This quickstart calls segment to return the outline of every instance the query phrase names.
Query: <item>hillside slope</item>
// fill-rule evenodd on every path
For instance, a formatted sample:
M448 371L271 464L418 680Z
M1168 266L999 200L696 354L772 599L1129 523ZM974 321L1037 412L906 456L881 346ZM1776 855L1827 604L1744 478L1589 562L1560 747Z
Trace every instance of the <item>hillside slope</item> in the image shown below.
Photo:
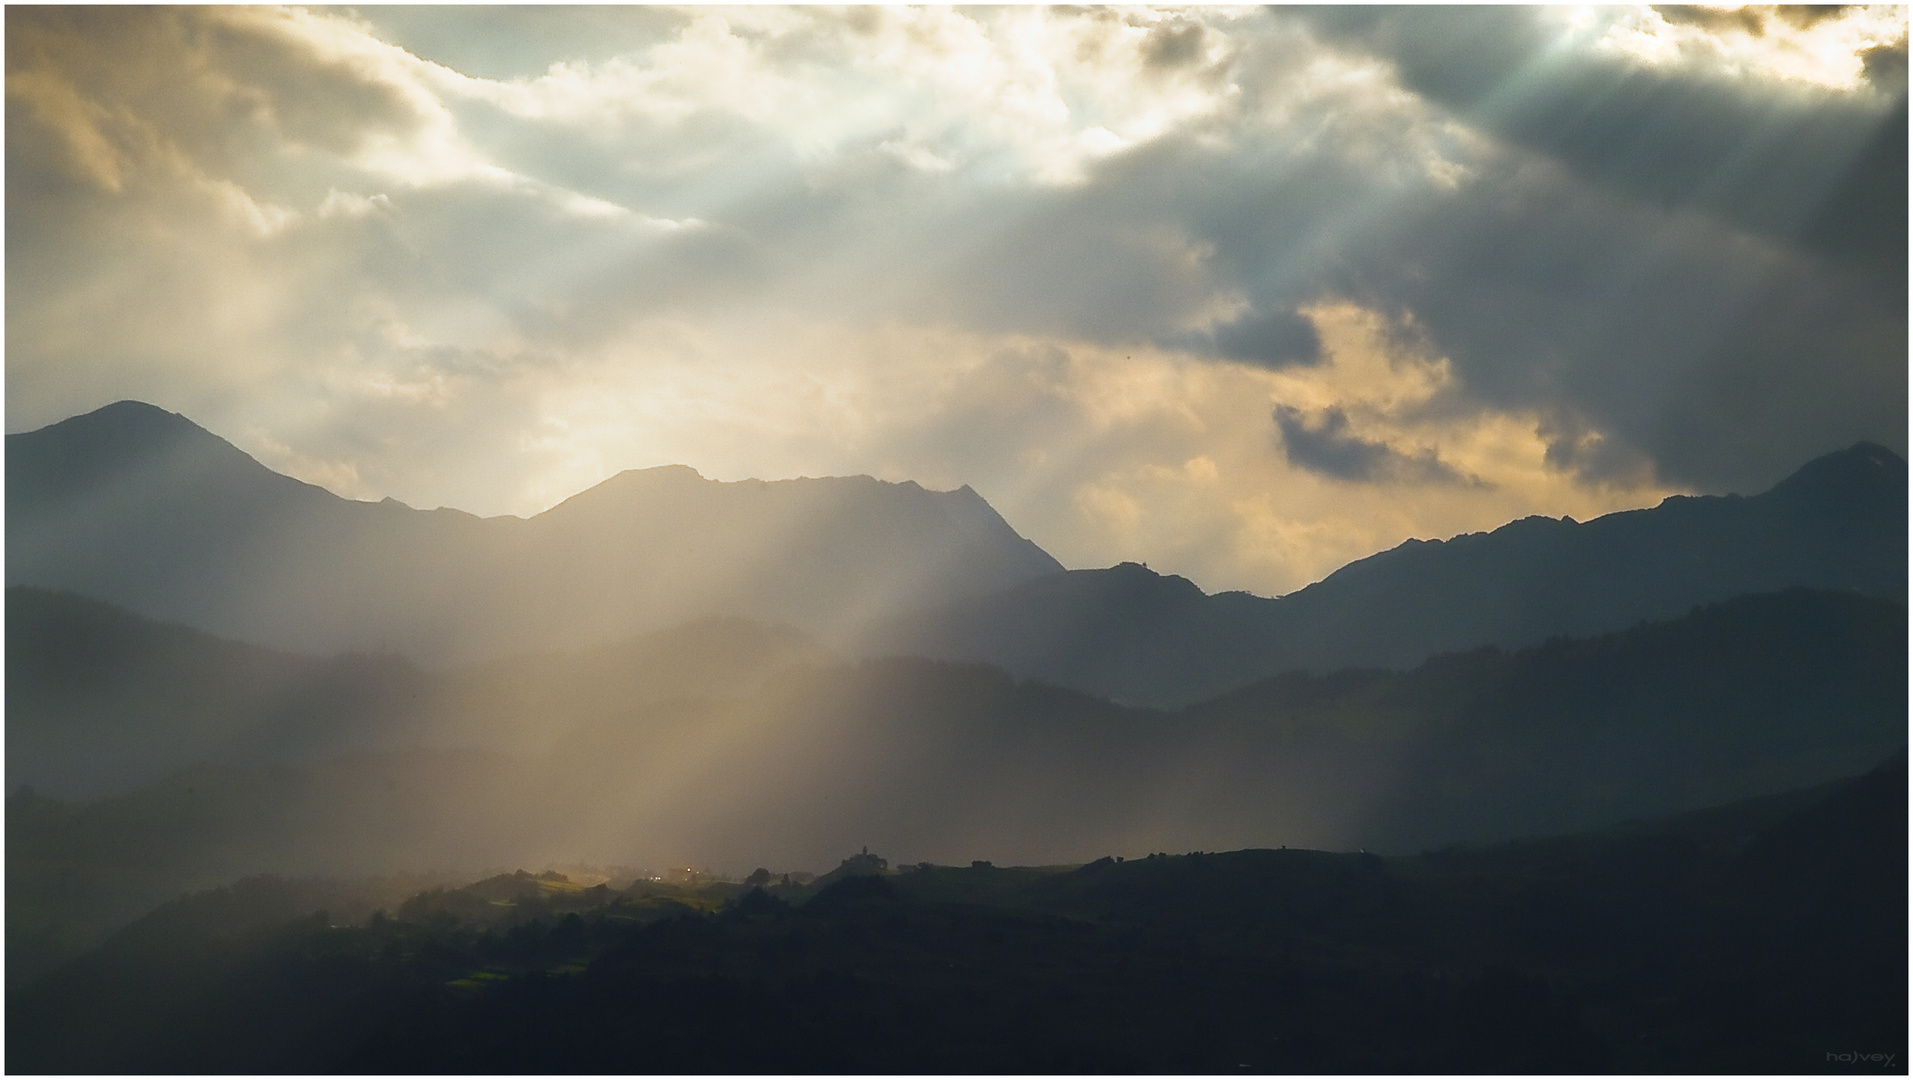
M851 876L826 887L580 888L560 875L519 873L423 894L372 920L312 912L321 890L265 880L185 898L142 920L100 950L8 996L8 1069L31 1072L739 1072L1027 1073L1032 1072L1775 1073L1893 1071L1906 1057L1907 763L1902 755L1858 779L1600 832L1405 858L1287 849L1161 855L1048 869L913 865L895 876Z

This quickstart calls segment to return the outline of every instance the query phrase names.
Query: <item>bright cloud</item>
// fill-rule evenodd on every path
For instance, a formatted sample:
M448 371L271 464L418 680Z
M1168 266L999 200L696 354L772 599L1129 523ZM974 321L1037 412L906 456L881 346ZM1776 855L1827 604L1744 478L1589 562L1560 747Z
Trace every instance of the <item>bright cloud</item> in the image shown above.
M1735 78L1791 80L1848 91L1866 87L1866 53L1905 42L1908 15L1904 6L1884 5L1766 7L1734 5L1701 5L1683 8L1638 7L1619 11L1595 46L1649 65L1680 65Z
M14 8L8 16L8 424L21 431L127 396L180 410L279 468L351 496L532 514L621 469L683 462L721 479L860 473L982 491L1018 528L1072 566L1140 559L1211 588L1287 591L1402 538L1452 535L1532 513L1586 517L1681 490L1750 489L1857 437L1905 446L1904 258L1864 225L1905 198L1891 57L1905 53L1905 9L1667 14L1654 9L812 9Z

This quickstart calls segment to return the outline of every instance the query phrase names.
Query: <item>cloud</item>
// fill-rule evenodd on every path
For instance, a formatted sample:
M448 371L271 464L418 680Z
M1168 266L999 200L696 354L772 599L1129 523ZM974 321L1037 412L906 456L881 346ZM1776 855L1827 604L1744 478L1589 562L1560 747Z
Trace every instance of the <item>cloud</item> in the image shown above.
M1412 454L1397 450L1382 441L1366 439L1351 432L1346 412L1333 406L1311 417L1293 406L1277 405L1273 413L1289 461L1299 467L1343 481L1409 483L1464 483L1468 480L1440 460L1436 452L1428 448Z
M1128 163L1134 186L1162 195L1155 207L1213 245L1216 280L1239 283L1246 312L1281 314L1335 295L1413 317L1454 365L1460 393L1487 407L1563 417L1602 435L1603 454L1568 456L1592 483L1647 462L1670 483L1711 491L1760 489L1806 458L1862 437L1904 444L1904 114L1876 96L1632 70L1623 60L1551 45L1532 11L1309 11L1309 20L1330 25L1331 39L1389 58L1419 97L1326 111L1345 136L1319 156L1270 158L1168 140ZM1228 349L1229 355L1279 365L1312 359L1292 335L1281 349ZM1421 168L1387 178L1362 159L1364 139L1392 147L1391 163ZM1202 349L1204 344L1166 336L1162 343Z
M1804 459L1870 431L1897 440L1905 428L1904 305L1889 306L1851 274L1814 257L1726 227L1708 215L1673 212L1623 199L1565 173L1514 160L1437 206L1350 246L1361 292L1386 310L1411 312L1474 398L1492 406L1574 414L1613 441L1650 457L1664 478L1708 490L1758 490Z
M1276 367L1297 363L1312 363L1321 357L1321 343L1312 324L1297 311L1278 309L1269 311L1248 311L1233 320L1217 325L1205 335L1191 337L1189 344L1202 351L1212 351L1217 356Z
M417 504L529 513L621 468L681 462L725 478L853 471L980 489L1041 542L1078 565L1141 557L1217 586L1287 589L1375 547L1536 513L1589 515L1679 490L1759 490L1808 457L1865 437L1904 449L1906 414L1904 20L1847 12L1805 25L1765 11L1715 22L1643 11L1402 10L748 9L76 9L8 9L8 426L17 431L130 395L187 413L281 466Z
M512 5L474 7L450 19L428 7L373 5L356 10L372 35L401 47L412 54L469 76L495 82L538 78L561 62L598 64L657 45L677 35L694 15L691 11L661 7L611 7L571 5L548 8Z
M1905 34L1905 14L1886 7L1854 5L1749 5L1733 8L1657 4L1650 9L1629 11L1611 25L1597 45L1650 65L1675 65L1729 77L1795 81L1841 89L1855 89L1865 77L1866 53L1900 38Z
M1554 158L1585 180L1658 206L1694 209L1774 240L1792 242L1873 140L1890 135L1904 148L1906 124L1893 122L1896 91L1880 92L1864 76L1866 57L1876 49L1905 47L1905 9L1857 9L1805 26L1769 10L1668 19L1652 9L1474 9L1324 8L1313 21L1334 39L1391 61L1404 85L1500 138ZM1774 58L1819 56L1827 77L1815 81ZM1890 197L1873 208L1890 210ZM1660 53L1646 42L1664 42Z

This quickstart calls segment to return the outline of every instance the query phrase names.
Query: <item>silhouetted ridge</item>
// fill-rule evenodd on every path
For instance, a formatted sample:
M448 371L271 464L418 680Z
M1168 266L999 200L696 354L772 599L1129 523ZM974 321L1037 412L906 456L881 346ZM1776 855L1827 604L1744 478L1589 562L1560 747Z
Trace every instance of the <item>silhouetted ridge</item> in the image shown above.
M1828 514L1906 515L1908 492L1908 462L1881 445L1862 441L1847 449L1813 460L1768 491L1766 498L1810 506Z
M1670 497L1654 508L1613 513L1587 522L1536 516L1445 540L1414 540L1346 565L1313 585L1273 600L1236 592L1207 596L1182 579L1163 578L1136 564L1039 578L1003 592L895 621L868 634L863 649L992 663L1014 673L1141 704L1179 706L1289 669L1407 668L1434 654L1486 646L1517 647L1560 635L1595 635L1737 596L1798 586L1851 591L1905 601L1907 590L1907 468L1905 460L1876 444L1862 443L1809 463L1763 495Z
M549 514L571 513L586 505L613 503L628 499L640 499L659 492L678 492L716 483L703 477L696 469L683 465L664 465L645 469L625 470L585 490L562 501L545 512Z
M7 498L10 512L37 509L59 500L102 495L149 482L187 483L201 488L227 484L256 496L268 491L308 485L275 474L235 447L181 416L142 402L127 400L27 433L7 436ZM129 467L140 470L129 477Z
M794 625L827 635L880 616L979 595L1060 570L1060 564L1015 531L973 491L937 492L860 477L718 483L681 464L624 472L528 520L411 509L396 500L357 503L273 472L183 418L131 401L7 439L7 583L66 590L225 636L307 653L391 649L432 665L613 641L702 617L723 616Z
M123 400L42 428L32 433L45 440L53 441L94 463L162 451L184 440L221 441L183 416L140 401Z
M1409 672L1292 673L1174 713L1132 709L985 668L904 657L830 666L774 630L750 648L737 624L704 623L575 657L544 656L422 674L393 657L296 658L157 625L77 599L9 589L7 721L9 979L17 944L46 959L176 893L254 873L383 873L417 868L526 866L557 852L693 852L720 865L831 865L850 836L900 860L1059 862L1108 851L1298 846L1396 852L1593 827L1856 774L1906 745L1906 608L1881 598L1802 590L1733 600L1596 639L1560 639L1508 654L1492 648L1436 657ZM83 781L166 769L157 781L84 805L44 798L64 763ZM482 746L484 732L519 736L514 756L430 747Z
M116 607L67 593L14 585L6 590L7 783L63 798L115 795L202 761L308 763L353 749L424 743L536 752L571 725L666 698L744 693L774 671L829 662L834 657L795 629L730 619L701 620L577 653L547 652L425 673L397 654L349 654L326 659L283 653L144 618Z
M219 638L187 627L152 622L115 607L68 594L15 586L6 590L6 745L9 788L27 784L61 797L113 795L204 759L248 762L313 760L390 739L402 731L405 711L423 711L420 696L429 678L397 656L348 655L327 660L293 655Z

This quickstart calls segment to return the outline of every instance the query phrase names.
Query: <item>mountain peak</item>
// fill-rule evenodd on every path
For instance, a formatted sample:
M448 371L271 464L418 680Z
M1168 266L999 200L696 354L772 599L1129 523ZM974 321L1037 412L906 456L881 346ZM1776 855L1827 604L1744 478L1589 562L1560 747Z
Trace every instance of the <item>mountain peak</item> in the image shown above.
M621 475L643 476L649 478L685 481L694 480L706 480L696 468L683 464L668 464L644 469L626 470Z
M1871 509L1881 509L1904 516L1907 504L1908 462L1888 448L1868 441L1859 441L1848 448L1813 459L1768 491L1765 497L1782 502L1812 504L1828 511L1849 513Z
M682 464L669 464L647 468L623 470L602 482L599 486L614 486L619 488L632 486L693 485L716 483L707 479L695 468Z
M1179 575L1160 573L1149 568L1146 564L1133 561L1124 561L1105 569L1070 572L1082 575L1100 576L1117 583L1120 587L1132 590L1151 590L1164 596L1203 597L1202 590L1190 580Z
M169 440L197 436L217 440L215 436L183 416L143 401L124 399L26 433L32 435L48 435L57 432L65 435L82 434L89 438L111 437L134 442Z
M258 481L275 475L242 451L183 416L138 400L125 400L28 432L8 435L8 509L88 488L134 469L170 469Z

